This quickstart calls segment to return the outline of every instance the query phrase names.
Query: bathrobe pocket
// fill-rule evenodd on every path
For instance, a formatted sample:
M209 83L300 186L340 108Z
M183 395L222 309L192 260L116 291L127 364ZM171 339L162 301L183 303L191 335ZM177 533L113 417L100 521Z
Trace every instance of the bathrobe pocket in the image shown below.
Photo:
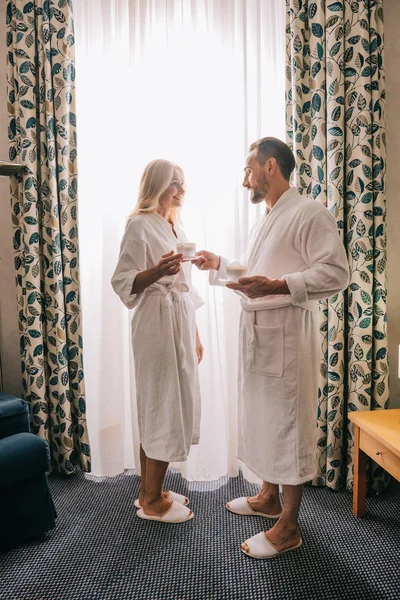
M253 324L252 332L248 349L248 366L249 370L261 375L269 377L282 377L284 370L284 326L267 327Z

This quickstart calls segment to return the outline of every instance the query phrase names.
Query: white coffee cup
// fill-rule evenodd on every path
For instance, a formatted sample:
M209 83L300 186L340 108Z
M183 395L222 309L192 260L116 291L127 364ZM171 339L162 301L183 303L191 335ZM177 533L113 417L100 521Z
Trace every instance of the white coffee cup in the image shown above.
M196 250L196 244L194 243L188 242L184 242L182 243L178 243L177 246L177 252L182 254L184 259L185 258L192 258L195 256Z
M248 270L247 266L243 265L238 262L234 261L236 262L229 263L226 268L227 276L230 281L236 283L242 277L246 276Z

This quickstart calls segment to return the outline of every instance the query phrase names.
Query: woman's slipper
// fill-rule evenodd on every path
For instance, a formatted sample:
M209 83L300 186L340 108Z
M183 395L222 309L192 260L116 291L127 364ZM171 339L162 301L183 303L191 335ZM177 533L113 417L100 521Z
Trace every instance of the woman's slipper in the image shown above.
M165 499L171 502L175 501L185 506L189 505L189 499L186 497L180 494L176 493L172 491L169 491L164 494ZM134 506L140 510L141 506L139 502L139 498L134 501Z
M146 520L157 521L167 523L180 523L185 522L190 520L194 517L194 513L189 509L179 502L173 501L170 506L163 514L159 516L153 516L144 514L143 508L141 508L137 511L136 515L141 518Z
M226 508L231 512L238 515L243 516L259 516L267 518L278 519L281 515L281 513L273 515L258 511L255 511L248 502L248 498L244 497L240 497L231 501L226 504Z
M242 552L248 556L257 559L266 559L273 558L279 555L299 548L302 544L302 538L299 543L292 547L281 551L277 549L267 537L263 531L246 540L247 550L245 550L241 547Z

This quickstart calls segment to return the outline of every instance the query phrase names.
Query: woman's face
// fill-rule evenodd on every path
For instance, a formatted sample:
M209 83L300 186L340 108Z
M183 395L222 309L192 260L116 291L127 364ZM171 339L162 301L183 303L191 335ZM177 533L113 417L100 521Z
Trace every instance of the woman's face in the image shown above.
M159 202L160 206L164 208L178 208L182 206L183 197L185 193L184 182L185 184L183 175L181 171L175 168L173 174L172 180L168 188L164 191L160 197Z

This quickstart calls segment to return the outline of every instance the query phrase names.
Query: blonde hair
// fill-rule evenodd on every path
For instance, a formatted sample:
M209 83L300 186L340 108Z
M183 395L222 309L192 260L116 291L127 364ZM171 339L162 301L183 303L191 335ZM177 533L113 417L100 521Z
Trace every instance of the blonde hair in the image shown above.
M172 182L175 168L183 174L183 170L179 166L172 162L164 159L155 159L148 164L145 168L141 178L138 199L137 203L131 215L144 214L154 214L158 209L160 196L165 192ZM179 220L179 208L172 208L170 215L172 222Z

